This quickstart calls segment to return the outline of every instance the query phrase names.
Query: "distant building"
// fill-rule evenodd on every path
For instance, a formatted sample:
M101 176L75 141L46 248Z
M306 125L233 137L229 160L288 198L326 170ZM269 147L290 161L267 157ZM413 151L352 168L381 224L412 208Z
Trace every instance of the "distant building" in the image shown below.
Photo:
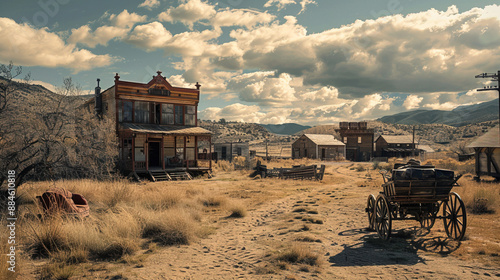
M214 160L226 160L232 162L233 159L238 156L242 156L248 159L250 158L249 143L247 142L237 142L233 143L218 143L214 144Z
M466 147L473 148L475 152L475 163L477 179L480 179L480 176L483 175L491 176L496 178L496 180L500 180L500 125L491 129L486 133L475 140Z
M336 139L333 135L325 134L304 134L295 141L292 145L292 159L304 158L308 158L324 160L335 160L341 157L345 157L345 144Z
M340 129L337 130L341 136L341 140L346 146L346 159L353 161L369 161L373 157L374 143L374 130L367 127L367 122L340 122Z
M395 157L399 157L403 158L406 157L410 157L414 154L415 156L419 155L420 150L416 148L416 143L413 143L412 136L410 135L380 135L375 142L376 147L375 154L378 157L388 157L386 158Z

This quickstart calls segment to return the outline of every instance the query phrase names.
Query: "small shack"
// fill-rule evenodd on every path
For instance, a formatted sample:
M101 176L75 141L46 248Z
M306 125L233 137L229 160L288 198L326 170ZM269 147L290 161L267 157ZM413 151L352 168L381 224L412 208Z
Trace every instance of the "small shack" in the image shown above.
M415 155L419 155L420 150L416 148L416 143L413 143L412 136L408 135L380 135L375 142L375 152L376 156L381 157L388 157L386 158L395 157L401 157L399 158L409 157Z
M475 166L477 179L479 180L482 175L485 175L495 177L496 181L500 180L500 126L496 126L483 135L479 137L466 147L473 148L475 152Z
M242 156L249 160L250 156L249 143L245 142L236 142L232 143L214 143L214 160L226 160L232 162L233 159L238 156Z
M345 144L336 139L333 135L325 134L304 134L295 141L292 145L292 159L304 158L308 158L324 160L336 160L341 157L345 158Z

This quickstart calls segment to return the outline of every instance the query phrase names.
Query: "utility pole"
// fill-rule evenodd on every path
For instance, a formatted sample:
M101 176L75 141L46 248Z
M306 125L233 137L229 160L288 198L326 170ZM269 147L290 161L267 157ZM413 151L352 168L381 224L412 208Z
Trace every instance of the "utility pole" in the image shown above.
M499 80L500 74L500 70L496 72L498 73L483 73L475 76L475 78L492 78L491 82L492 81L495 82L495 81L499 84L496 86L492 86L486 87L486 86L482 89L477 89L477 91L486 91L495 90L499 92L499 122L500 120L500 78Z
M412 158L414 158L415 154L415 125L413 125L413 130L412 145Z

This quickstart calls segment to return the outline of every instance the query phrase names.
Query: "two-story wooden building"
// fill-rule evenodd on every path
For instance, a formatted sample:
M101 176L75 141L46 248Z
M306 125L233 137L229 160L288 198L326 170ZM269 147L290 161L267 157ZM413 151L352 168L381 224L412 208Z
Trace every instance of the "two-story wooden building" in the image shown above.
M151 81L145 84L135 82L121 81L117 72L114 81L114 85L101 93L98 85L95 97L87 102L88 107L95 105L96 113L116 121L116 131L119 141L119 167L124 174L149 175L154 179L158 177L169 177L169 172L179 172L187 171L191 173L206 172L211 171L211 132L197 125L197 108L200 96L200 86L197 82L195 89L188 88L174 87L158 71Z
M368 128L367 122L339 122L339 129L336 131L340 134L341 140L346 146L346 154L345 156L347 160L356 161L369 161L373 157L374 143L374 129Z

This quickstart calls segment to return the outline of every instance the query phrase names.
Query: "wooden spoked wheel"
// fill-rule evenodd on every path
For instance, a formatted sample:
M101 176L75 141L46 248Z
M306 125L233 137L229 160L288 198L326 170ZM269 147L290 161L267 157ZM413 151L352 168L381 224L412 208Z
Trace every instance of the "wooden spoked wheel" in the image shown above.
M369 225L368 229L371 231L374 231L375 229L374 213L375 211L375 196L372 194L371 193L368 197L366 210L368 217Z
M439 210L439 204L433 204L431 209L427 213L427 211L420 214L420 218L419 222L420 222L422 228L430 230L430 229L434 226L437 214L437 213Z
M459 241L463 239L466 229L466 211L465 206L462 200L459 195L454 192L451 192L448 200L443 202L443 215L444 227L448 237Z
M385 240L389 240L391 233L392 221L390 207L387 199L385 195L381 194L376 198L375 209L375 215L374 219L375 223L375 228L379 237Z

